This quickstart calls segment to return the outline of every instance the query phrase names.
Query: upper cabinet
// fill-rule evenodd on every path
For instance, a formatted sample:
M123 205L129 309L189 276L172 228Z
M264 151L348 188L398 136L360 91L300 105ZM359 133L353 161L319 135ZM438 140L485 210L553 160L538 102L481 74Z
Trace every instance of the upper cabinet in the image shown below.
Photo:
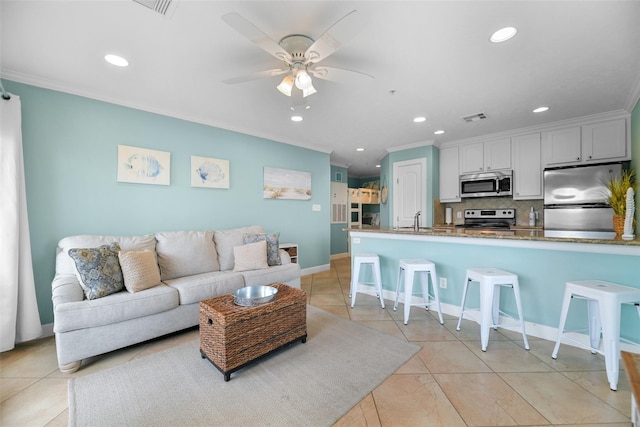
M459 193L459 150L457 146L444 148L440 150L439 170L440 192L440 202L457 202L461 201Z
M512 141L513 161L514 177L513 200L543 199L543 187L541 159L541 135L539 132L533 134L513 137Z
M494 140L460 146L460 173L464 174L511 168L511 142L510 138L503 138Z
M582 150L584 161L588 162L593 161L625 158L631 154L627 152L626 123L624 119L615 120L585 125L582 126Z
M617 119L544 132L543 157L545 166L552 166L569 165L607 161L630 160L630 142L627 137L627 124L625 119Z

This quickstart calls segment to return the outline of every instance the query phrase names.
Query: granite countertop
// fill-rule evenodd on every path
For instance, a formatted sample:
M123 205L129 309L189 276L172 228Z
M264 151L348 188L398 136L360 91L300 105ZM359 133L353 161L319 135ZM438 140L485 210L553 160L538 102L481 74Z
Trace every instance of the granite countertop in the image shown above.
M562 242L590 244L624 245L627 246L640 246L640 237L636 236L633 240L623 240L619 235L614 239L596 239L574 238L546 237L543 227L514 226L509 230L493 230L467 229L463 227L456 227L452 225L446 225L440 226L439 225L432 227L421 227L418 231L414 231L413 227L403 228L382 227L378 228L362 228L356 227L344 229L348 231L373 232L407 235L444 236L457 237L489 238L498 239Z

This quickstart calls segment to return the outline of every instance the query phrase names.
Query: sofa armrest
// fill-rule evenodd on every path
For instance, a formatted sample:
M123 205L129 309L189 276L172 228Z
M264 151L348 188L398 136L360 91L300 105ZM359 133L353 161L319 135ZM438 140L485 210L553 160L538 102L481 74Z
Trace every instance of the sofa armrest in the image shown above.
M76 276L67 274L57 274L52 281L52 299L55 313L56 306L66 303L82 301L84 298L84 293Z
M279 249L279 253L281 261L281 265L290 264L291 262L291 258L288 252L283 249Z

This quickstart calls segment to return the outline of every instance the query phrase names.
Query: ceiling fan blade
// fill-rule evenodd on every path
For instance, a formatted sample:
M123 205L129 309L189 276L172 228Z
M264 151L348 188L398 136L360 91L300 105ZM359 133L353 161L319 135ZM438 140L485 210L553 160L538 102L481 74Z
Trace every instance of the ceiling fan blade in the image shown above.
M245 75L229 79L223 80L224 83L229 84L233 84L245 82L254 80L262 78L266 78L280 75L284 74L290 71L289 69L273 69L269 70L266 70Z
M370 81L374 79L374 77L370 75L361 72L339 68L324 66L317 66L308 70L314 77L321 79L339 83L350 84L356 84Z
M232 12L222 16L222 19L230 26L249 40L276 58L291 64L291 58L289 53L285 51L282 47L267 35L259 28L236 12Z
M307 49L305 55L311 63L315 63L319 62L333 53L359 33L365 27L365 22L362 16L355 9L335 23Z

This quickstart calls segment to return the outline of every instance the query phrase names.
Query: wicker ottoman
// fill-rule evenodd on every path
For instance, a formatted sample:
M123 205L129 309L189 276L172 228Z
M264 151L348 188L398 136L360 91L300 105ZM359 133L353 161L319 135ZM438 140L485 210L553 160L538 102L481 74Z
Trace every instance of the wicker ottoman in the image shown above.
M200 332L200 352L202 357L207 359L223 373L225 381L229 381L231 374L251 362L299 339L305 344L307 338L306 319L306 292L280 283L269 285L278 288L277 298L272 302L253 307L247 307L235 305L231 294L201 301L199 322Z

